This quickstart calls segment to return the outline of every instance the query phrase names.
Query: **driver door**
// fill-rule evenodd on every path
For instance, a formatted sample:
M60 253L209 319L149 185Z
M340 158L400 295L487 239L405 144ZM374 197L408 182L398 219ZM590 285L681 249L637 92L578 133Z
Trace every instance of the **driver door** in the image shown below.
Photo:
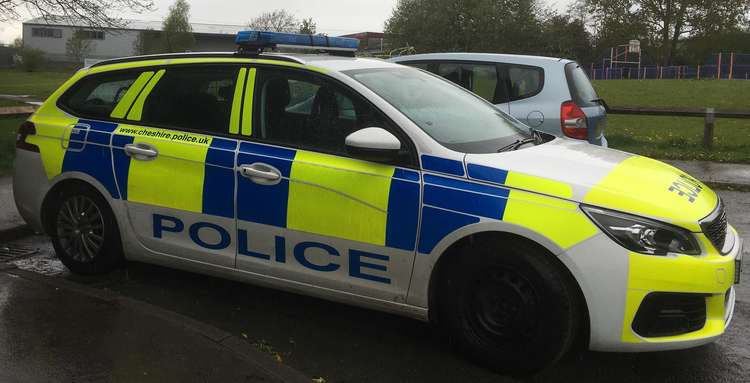
M288 70L259 68L255 82L255 101L252 137L256 143L241 143L238 158L238 179L237 202L239 243L237 267L247 271L261 271L280 278L382 299L405 298L412 270L420 201L420 175L409 164L412 153L406 148L398 165L362 161L347 155L344 144L347 135L357 130L375 126L395 131L390 122L371 106L348 90L319 75ZM263 172L279 175L272 182ZM255 169L243 174L243 168Z

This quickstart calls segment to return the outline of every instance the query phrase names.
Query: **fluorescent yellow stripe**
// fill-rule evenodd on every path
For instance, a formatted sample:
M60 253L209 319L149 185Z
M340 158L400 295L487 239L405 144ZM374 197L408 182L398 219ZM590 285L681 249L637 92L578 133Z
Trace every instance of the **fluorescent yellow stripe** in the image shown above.
M128 114L127 119L137 121L141 121L143 107L148 96L160 78L164 75L165 71L164 69L160 70L152 77L138 97L135 103Z
M127 197L129 201L199 213L202 212L205 160L207 152L212 140L211 136L161 129L157 129L128 125L120 125L114 133L134 137L134 143L147 143L155 147L159 153L155 160L145 161L131 160L128 174Z
M239 72L235 87L233 98L231 114L230 119L230 125L229 132L232 134L238 134L239 132L240 111L242 103L242 91L244 86L246 74L246 68L241 68Z
M326 69L321 68L309 65L304 65L291 62L268 59L232 58L187 58L183 59L165 59L149 60L121 63L98 66L87 70L86 74L91 74L117 70L138 68L152 66L189 64L210 63L227 63L250 64L265 64L311 70L321 73L327 73Z
M503 217L503 221L519 225L534 231L551 240L564 250L596 234L598 230L588 217L583 214L576 203L511 189Z
M247 80L247 84L245 88L245 95L243 108L242 121L242 135L248 136L252 136L252 119L253 99L255 83L256 68L251 68L248 73Z
M505 184L514 187L535 192L568 199L572 198L572 188L569 184L545 178L511 171L508 174Z
M388 199L392 174L394 170L393 166L374 164L328 155L302 151L298 151L291 172L288 202L287 225L289 229L380 245L385 245Z
M111 117L116 118L123 118L127 112L128 109L141 90L146 84L149 79L150 79L154 72L151 71L142 73L130 87L125 94L120 100L115 108L111 114Z

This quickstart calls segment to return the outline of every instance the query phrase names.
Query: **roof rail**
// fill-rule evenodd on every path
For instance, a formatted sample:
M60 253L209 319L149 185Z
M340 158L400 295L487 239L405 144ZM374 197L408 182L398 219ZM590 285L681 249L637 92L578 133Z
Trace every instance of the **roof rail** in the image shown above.
M100 61L90 66L91 68L96 67L113 64L151 60L175 59L184 58L225 58L240 57L244 58L250 56L267 59L304 64L304 61L291 56L272 54L262 54L248 55L241 52L189 52L185 53L172 53L145 55L117 58Z

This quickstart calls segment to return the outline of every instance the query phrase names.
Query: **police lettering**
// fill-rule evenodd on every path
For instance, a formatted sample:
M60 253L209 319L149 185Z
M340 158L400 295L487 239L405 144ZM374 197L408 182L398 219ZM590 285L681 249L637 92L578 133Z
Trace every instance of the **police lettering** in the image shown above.
M681 196L685 196L689 202L693 203L703 188L700 182L689 176L682 173L670 186L668 190L671 192L674 192Z
M308 269L325 273L338 271L342 265L337 261L341 255L337 249L327 244L308 241L294 244L291 254L298 264ZM352 277L385 284L390 284L390 278L374 274L373 271L387 273L388 256L352 249L348 249L348 275ZM231 245L231 237L229 232L221 226L207 222L197 222L190 225L187 229L191 241L201 247L211 250L223 250ZM238 255L246 256L279 263L287 263L287 242L285 237L275 236L274 254L265 254L251 250L249 234L246 230L238 229L237 234ZM159 214L153 214L153 238L163 238L166 233L181 233L185 231L185 223L178 218ZM327 255L327 262L312 262L310 255L313 251Z

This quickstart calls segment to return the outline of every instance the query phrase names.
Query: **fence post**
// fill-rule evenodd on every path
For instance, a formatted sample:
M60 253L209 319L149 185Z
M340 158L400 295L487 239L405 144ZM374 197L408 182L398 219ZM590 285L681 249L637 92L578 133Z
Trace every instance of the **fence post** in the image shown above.
M714 133L715 121L715 108L707 108L704 120L704 128L703 147L710 150L712 147Z
M697 80L700 80L700 65L697 65Z
M722 56L722 52L719 52L718 56L717 73L717 80L720 80L721 78L721 68Z
M731 52L730 55L730 61L728 79L731 80L732 80L733 75L734 57L734 52Z

